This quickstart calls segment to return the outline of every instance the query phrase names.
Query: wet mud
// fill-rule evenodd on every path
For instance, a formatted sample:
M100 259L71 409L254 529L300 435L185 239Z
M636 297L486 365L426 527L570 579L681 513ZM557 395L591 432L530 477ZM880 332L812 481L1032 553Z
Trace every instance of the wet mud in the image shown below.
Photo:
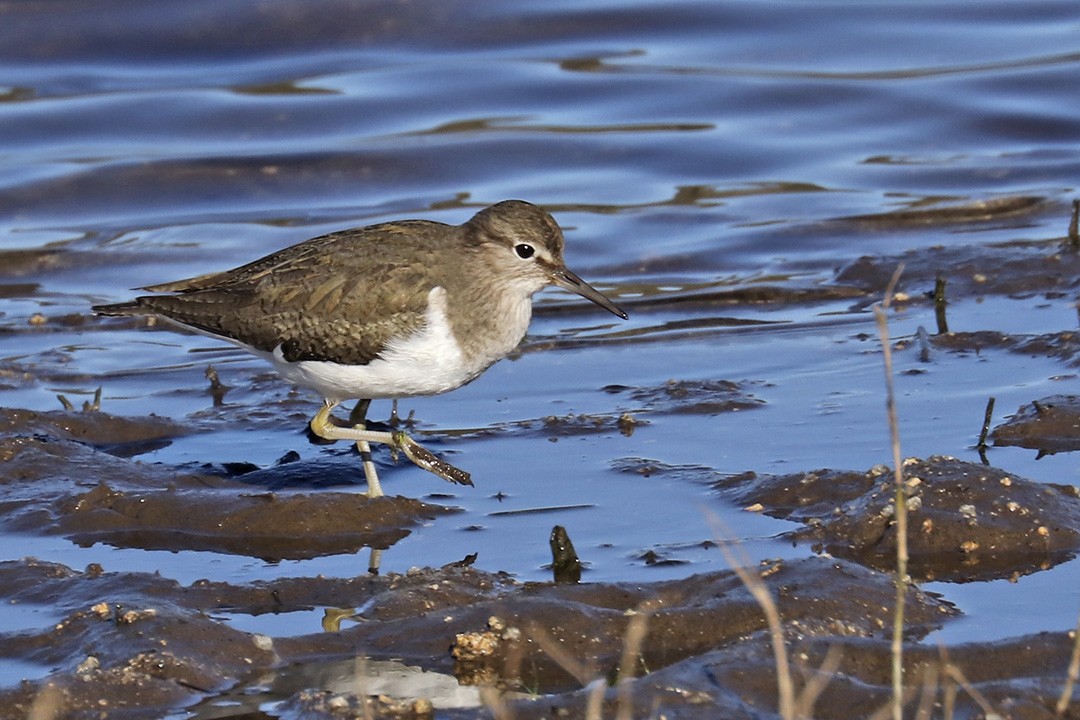
M1006 421L996 427L992 433L995 445L1024 447L1039 451L1039 456L1080 450L1080 397L1070 396L1053 396L1036 400L1020 408Z
M270 471L251 473L236 479L203 472L185 472L117 457L107 450L177 433L173 425L155 418L125 419L102 413L2 411L0 421L0 455L5 467L0 483L1 524L12 531L38 529L62 535L81 545L100 543L121 547L162 550L202 550L249 556L271 561L356 552L362 548L386 549L408 534L408 527L454 510L403 497L369 499L360 493L319 489L282 492L255 486L251 483L270 474L275 486L303 485L324 478L325 464L285 463ZM355 459L342 457L341 464L349 463L355 472Z
M902 464L909 527L908 542L910 575L921 581L942 580L962 582L1010 577L1046 569L1074 557L1080 546L1080 493L1075 486L1034 482L991 467L944 457L910 458ZM803 523L805 527L787 534L792 540L810 543L818 550L887 572L896 565L895 478L891 468L879 465L864 472L827 470L778 476L741 475L714 483L719 491L750 510Z
M655 584L528 584L467 568L422 569L402 575L360 576L354 580L300 578L238 586L200 581L186 587L156 575L108 571L96 566L80 572L60 565L27 560L0 564L4 603L46 606L61 619L50 627L6 638L4 654L58 667L49 680L0 694L9 717L23 717L32 705L52 702L70 717L144 717L230 688L232 697L265 681L266 672L287 672L291 666L353 659L358 655L394 658L429 672L453 676L461 686L482 686L509 693L526 717L537 702L528 693L544 693L543 705L572 704L585 683L619 674L632 624L645 627L645 638L634 651L633 675L652 672L726 649L733 651L766 630L764 617L754 598L732 571ZM790 633L800 637L878 637L889 624L893 585L889 576L835 559L810 558L789 563L767 563L758 571L775 596ZM287 613L324 607L324 621L283 639L236 631L221 617L226 614ZM915 641L954 614L949 605L912 587L909 591L909 636ZM310 687L283 699L289 704L336 715L319 687Z
M1074 289L1080 265L1080 256L1058 243L1043 241L1036 243L1019 243L974 247L967 246L934 248L908 252L892 257L861 258L843 269L837 276L838 281L872 293L882 292L899 263L904 265L899 287L914 296L921 290L927 299L937 276L947 277L950 295L961 297L984 294L1045 293Z
M761 606L735 572L724 571L653 583L581 583L563 572L561 582L529 583L467 567L470 561L400 574L373 574L358 560L355 578L295 577L250 583L199 581L185 585L162 576L93 566L82 569L27 558L0 563L0 601L37 610L53 621L3 634L0 656L46 667L41 679L0 690L0 717L143 718L182 712L192 718L477 717L580 717L599 706L601 716L776 718L778 662ZM77 543L160 550L200 550L277 561L389 548L417 526L456 511L453 507L396 496L370 501L355 488L355 457L283 458L277 464L175 467L139 462L141 452L194 430L161 417L125 418L71 408L60 412L0 409L0 523L9 534L59 535ZM1016 718L1052 718L1074 640L1062 632L944 648L921 640L959 615L947 598L918 589L923 581L972 582L1035 573L1074 557L1080 545L1080 496L1075 487L1034 482L997 468L942 456L904 461L912 583L906 587L906 654L910 706L953 707L954 718L983 717L987 705ZM722 502L793 522L785 538L810 547L810 558L752 563L752 570L776 600L800 701L820 718L868 717L882 708L890 696L889 643L894 602L895 492L890 469L816 469L781 475L719 473L711 468L627 457L614 464L617 471L704 485ZM896 303L933 303L933 287L945 269L951 299L1023 292L1049 295L1076 291L1080 259L1057 242L925 250L888 258L864 258L838 271L833 286L816 294L868 304L882 291L899 260L906 266ZM675 379L661 386L602 388L622 402L619 414L554 416L478 432L567 435L632 431L653 416L736 412L764 407L750 382ZM993 428L993 442L1052 453L1074 451L1080 401L1068 395L1033 400ZM999 348L1075 362L1077 339L1071 334L939 333L898 343L923 342L932 352L963 353ZM758 287L751 296L667 298L666 303L807 302L805 294ZM295 617L296 628L274 638L234 627L234 617ZM851 219L854 223L970 222L960 216ZM390 675L411 677L408 691L394 692L382 684ZM1024 213L1020 203L986 211ZM13 382L27 369L3 367Z

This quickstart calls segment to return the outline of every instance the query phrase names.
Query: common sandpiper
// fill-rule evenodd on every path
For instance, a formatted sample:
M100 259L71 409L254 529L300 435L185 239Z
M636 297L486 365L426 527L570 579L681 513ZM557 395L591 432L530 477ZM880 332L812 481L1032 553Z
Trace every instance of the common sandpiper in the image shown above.
M533 294L551 284L578 294L625 320L626 313L564 265L564 234L550 214L533 204L509 199L482 210L457 227L429 220L403 220L344 230L309 239L232 270L141 288L160 295L140 296L129 302L94 306L101 315L150 315L240 346L271 363L285 380L320 393L325 402L309 426L322 439L356 441L361 455L370 498L383 494L370 451L370 443L383 443L403 452L416 465L455 483L472 485L470 476L422 447L404 432L367 430L364 417L370 400L441 394L470 382L520 344L530 323ZM335 423L330 413L339 402L360 399L347 428Z

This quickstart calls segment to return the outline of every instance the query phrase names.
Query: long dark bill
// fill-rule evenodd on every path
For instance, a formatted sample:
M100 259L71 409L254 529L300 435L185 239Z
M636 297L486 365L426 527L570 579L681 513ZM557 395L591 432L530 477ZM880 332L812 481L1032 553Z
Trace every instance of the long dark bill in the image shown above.
M594 288L566 267L552 270L551 279L554 284L564 289L577 294L591 301L624 320L628 319L628 315L603 294Z

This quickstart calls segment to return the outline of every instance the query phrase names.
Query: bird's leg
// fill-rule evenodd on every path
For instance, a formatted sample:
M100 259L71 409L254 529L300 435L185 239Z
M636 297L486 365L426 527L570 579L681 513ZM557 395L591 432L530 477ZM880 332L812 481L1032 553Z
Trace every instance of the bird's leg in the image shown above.
M376 468L372 459L370 444L367 440L357 440L356 444L360 455L368 487L367 496L371 498L384 496L378 476ZM366 430L366 415L371 402L371 399L360 399L350 414L349 423L352 427L361 431Z
M365 426L367 412L371 403L371 399L360 399L356 404L350 414L348 422L351 426L364 428Z
M338 404L327 401L312 420L310 425L313 432L321 438L332 440L344 440L369 443L376 442L386 444L392 448L401 451L416 465L453 483L468 485L473 485L469 473L459 469L441 459L426 449L402 431L375 431L356 427L350 428L339 427L331 421L331 409Z
M380 571L381 561L383 550L372 548L370 551L368 573L374 576L378 575Z
M350 422L355 426L351 428L340 428L331 421L331 411L337 403L326 402L310 423L312 431L321 438L332 440L350 440L355 441L360 452L366 481L368 486L367 495L370 498L382 497L383 493L376 468L371 458L370 442L381 442L386 443L391 441L390 433L370 431L366 429L364 422L369 401L361 400L350 416Z

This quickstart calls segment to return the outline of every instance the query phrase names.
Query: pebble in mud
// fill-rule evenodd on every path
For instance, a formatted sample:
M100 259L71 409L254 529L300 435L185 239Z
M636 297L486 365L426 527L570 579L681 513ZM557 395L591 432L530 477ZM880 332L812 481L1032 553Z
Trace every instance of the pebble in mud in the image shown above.
M451 648L451 656L455 659L454 675L462 685L485 686L502 686L516 681L516 677L507 677L506 671L510 654L514 652L521 637L521 631L515 627L508 627L505 621L497 616L491 616L488 620L487 627L484 631L457 633Z
M324 716L330 718L370 718L412 720L424 720L434 717L434 707L429 699L424 698L414 699L397 699L384 695L372 697L360 696L353 693L343 693L339 694L313 690L304 690L287 703L287 707L297 711L304 717Z

